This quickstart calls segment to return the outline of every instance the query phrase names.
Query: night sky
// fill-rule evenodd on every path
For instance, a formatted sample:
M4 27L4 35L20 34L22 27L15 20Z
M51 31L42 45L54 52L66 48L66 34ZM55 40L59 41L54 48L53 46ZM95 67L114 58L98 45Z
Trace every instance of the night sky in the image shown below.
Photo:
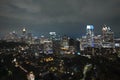
M102 25L106 24L107 26L111 27L112 31L114 31L116 35L120 34L120 0L0 0L0 35L6 34L13 31L14 29L19 35L21 32L22 28L26 27L27 31L33 33L34 35L49 34L50 31L54 31L59 34L65 34L74 37L80 37L80 36L85 34L86 32L86 26L87 24L91 24L94 25L95 33L97 34L101 34L101 31Z

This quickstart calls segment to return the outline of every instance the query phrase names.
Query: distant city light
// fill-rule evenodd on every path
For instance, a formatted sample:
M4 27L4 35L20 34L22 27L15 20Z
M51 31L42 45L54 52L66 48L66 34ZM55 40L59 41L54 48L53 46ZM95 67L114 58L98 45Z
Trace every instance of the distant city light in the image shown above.
M94 26L92 25L87 25L87 29L89 29L93 30L94 28Z
M56 35L56 32L49 32L50 35Z
M116 42L115 47L120 47L120 44L118 42L117 44Z
M82 53L79 52L76 54L80 55Z
M23 28L23 32L27 31L25 30L27 29Z

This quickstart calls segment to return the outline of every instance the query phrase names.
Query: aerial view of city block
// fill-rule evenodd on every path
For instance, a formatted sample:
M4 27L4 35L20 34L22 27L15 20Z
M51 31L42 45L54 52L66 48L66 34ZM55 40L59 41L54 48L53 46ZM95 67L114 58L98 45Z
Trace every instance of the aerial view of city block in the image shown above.
M120 22L120 0L91 0L92 1L84 0L1 0L0 3L0 80L120 80L120 28L119 30Z

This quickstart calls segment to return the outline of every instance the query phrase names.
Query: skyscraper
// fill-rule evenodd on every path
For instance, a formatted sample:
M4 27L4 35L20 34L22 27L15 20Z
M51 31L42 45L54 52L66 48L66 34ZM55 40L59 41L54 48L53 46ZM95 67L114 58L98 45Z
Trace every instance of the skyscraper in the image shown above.
M26 28L23 28L22 30L21 41L24 42L26 41Z
M93 40L94 34L94 26L92 25L87 25L86 31L87 41L88 42L88 46L93 47L94 47L94 43L93 45L94 41L94 38Z
M52 40L56 40L56 32L49 32L50 36L51 41Z
M111 28L106 26L105 24L102 29L103 35L102 39L103 45L102 43L103 47L114 47L114 33L111 29Z
M25 35L26 33L26 28L23 28L22 31L22 35Z

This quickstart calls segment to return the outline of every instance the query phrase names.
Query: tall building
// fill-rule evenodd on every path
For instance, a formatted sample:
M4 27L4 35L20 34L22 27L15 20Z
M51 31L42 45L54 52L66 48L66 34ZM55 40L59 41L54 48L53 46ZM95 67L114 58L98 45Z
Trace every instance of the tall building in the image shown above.
M50 36L51 41L52 40L56 40L56 32L49 32Z
M22 31L22 35L25 35L26 33L26 28L23 28Z
M114 33L111 29L111 28L106 26L105 24L102 29L103 37L102 39L103 45L101 46L106 47L114 47Z
M92 25L87 25L86 31L87 41L88 42L88 46L93 47L94 47L94 43L93 45L94 41L94 38L93 40L94 34L94 26Z
M23 28L22 31L21 40L22 42L26 42L26 36L27 38L26 33L26 28Z
M61 43L61 47L64 49L68 50L69 46L69 38L67 36L63 36Z
M69 49L69 38L67 36L63 36L60 44L61 44L61 54L62 54L66 53Z
M40 40L40 44L44 44L45 39L44 35L41 35Z
M80 42L80 49L82 52L85 48L89 47L100 48L101 46L101 35L99 35L95 36L94 33L94 26L92 25L87 25L86 30L86 36L81 36L83 37L79 40Z

